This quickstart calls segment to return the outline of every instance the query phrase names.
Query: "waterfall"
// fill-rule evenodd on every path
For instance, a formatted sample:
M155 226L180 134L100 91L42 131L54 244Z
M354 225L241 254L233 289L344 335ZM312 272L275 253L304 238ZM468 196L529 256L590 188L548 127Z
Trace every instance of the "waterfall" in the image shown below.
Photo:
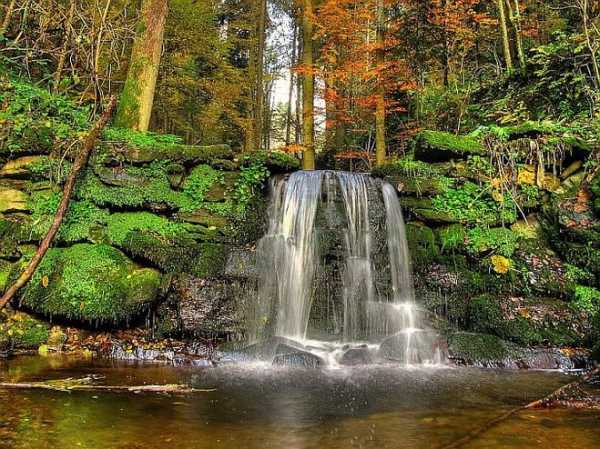
M424 329L415 300L412 278L410 257L401 207L395 189L388 183L373 179L369 175L340 172L316 172L295 172L287 178L276 178L272 184L272 194L268 214L269 222L268 231L257 245L257 264L260 278L256 300L250 313L248 327L251 341L258 342L283 337L289 350L290 341L306 349L333 350L365 348L376 344L378 356L410 364L431 362L434 358L435 337Z

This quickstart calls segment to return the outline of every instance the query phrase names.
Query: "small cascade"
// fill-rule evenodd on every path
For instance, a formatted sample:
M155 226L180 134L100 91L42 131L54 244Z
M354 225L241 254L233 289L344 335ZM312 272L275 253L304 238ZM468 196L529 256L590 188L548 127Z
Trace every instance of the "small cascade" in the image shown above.
M316 171L296 173L273 181L268 230L257 246L257 263L260 281L248 322L249 337L257 352L279 364L301 359L307 367L333 363L337 360L344 364L362 364L380 360L394 361L410 365L438 362L437 335L424 328L420 311L415 302L410 257L402 213L395 189L390 185L364 174Z

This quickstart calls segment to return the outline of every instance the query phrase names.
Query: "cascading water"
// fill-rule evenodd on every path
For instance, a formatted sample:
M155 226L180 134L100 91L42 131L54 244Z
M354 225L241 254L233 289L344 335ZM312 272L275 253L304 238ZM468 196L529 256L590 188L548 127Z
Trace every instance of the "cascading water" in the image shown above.
M254 343L276 340L278 346L283 340L288 351L290 346L317 353L341 354L361 348L371 353L361 358L371 360L373 351L381 358L412 364L436 362L435 338L431 332L423 330L413 290L410 258L401 208L394 187L364 174L316 171L312 172L297 172L286 178L274 179L270 206L268 231L257 246L257 260L260 280L257 295L248 323L250 338Z

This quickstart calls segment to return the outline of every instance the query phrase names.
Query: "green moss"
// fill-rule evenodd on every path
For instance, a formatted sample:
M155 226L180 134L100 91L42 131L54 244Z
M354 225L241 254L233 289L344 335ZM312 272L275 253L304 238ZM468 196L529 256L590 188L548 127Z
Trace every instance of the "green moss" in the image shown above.
M222 184L224 180L223 173L214 169L207 165L201 165L194 168L185 180L183 184L183 191L186 195L185 199L182 203L181 211L186 212L192 212L198 208L206 199L207 192L216 184Z
M97 207L90 201L84 200L82 201L71 201L67 213L59 230L57 239L63 242L68 242L91 241L94 230L101 226L105 223L108 216L108 211ZM62 197L62 193L56 193L48 191L42 192L34 192L31 197L32 205L31 235L36 239L41 239L48 231L53 221L60 202Z
M21 312L8 312L4 311L0 313L0 340L9 340L12 346L17 349L36 349L47 341L49 337L49 325Z
M459 250L464 247L467 236L467 232L464 226L457 224L446 226L438 229L437 234L441 243L441 248L443 252L451 252Z
M241 166L244 167L250 168L258 164L262 165L273 174L284 173L288 173L300 169L301 165L300 161L294 156L284 152L276 151L269 152L261 151L257 151L249 155L243 156L240 160Z
M152 303L156 297L160 281L160 274L154 270L138 268L121 252L107 245L78 244L66 249L54 248L50 249L32 279L23 290L21 298L22 303L37 312L50 316L59 316L64 318L93 321L122 321L138 314Z
M160 239L166 243L170 243L187 235L186 227L184 224L171 221L164 217L147 212L131 212L127 213L118 213L110 215L107 220L107 234L111 242L119 247L129 238L131 233L137 231L151 234Z
M469 155L481 155L486 153L485 148L478 139L468 136L459 136L444 132L427 130L419 133L415 138L414 142L415 156L417 159L430 160L436 160L443 156L452 157L456 156L461 157L465 157Z
M453 357L458 359L463 360L467 363L481 364L498 363L510 357L518 356L522 351L516 346L497 337L492 335L473 333L457 333L450 336L449 341L449 349Z
M454 180L443 175L442 171L430 164L420 161L416 161L411 158L401 158L380 167L376 167L372 172L373 176L385 179L397 187L399 191L420 194L435 194L444 192L453 185Z
M128 167L124 169L126 175L138 180L138 182L120 186L109 186L103 183L97 175L88 169L77 184L76 196L80 199L88 200L102 207L107 206L139 208L147 206L167 207L174 209L178 209L181 203L187 200L181 192L177 192L171 189L168 174L166 170L167 162L156 162L144 167Z
M441 214L445 214L449 219L453 219L458 222L491 226L500 223L514 223L517 219L516 206L509 201L502 203L496 202L489 193L491 189L489 185L485 185L482 187L470 182L465 182L462 186L454 188L450 188L444 192L435 196L432 200L433 211Z
M28 169L31 175L31 180L49 180L57 184L63 183L69 175L72 165L69 161L63 160L59 160L45 156L43 156L28 166Z
M431 262L439 253L439 247L438 247L434 231L430 228L419 223L408 223L406 227L407 240L409 243L410 254L416 265L425 265Z
M574 300L572 303L572 307L576 310L585 311L594 315L596 314L600 314L600 291L596 288L579 285L577 285L574 290Z
M466 247L467 251L475 255L486 253L492 253L504 256L510 258L514 253L518 247L520 237L510 229L506 228L494 228L476 227L468 231L467 243Z
M164 134L158 134L150 132L142 132L127 128L108 127L103 132L102 139L105 141L122 142L135 147L142 148L151 148L164 145L168 145L181 144L183 140L179 137L174 135Z

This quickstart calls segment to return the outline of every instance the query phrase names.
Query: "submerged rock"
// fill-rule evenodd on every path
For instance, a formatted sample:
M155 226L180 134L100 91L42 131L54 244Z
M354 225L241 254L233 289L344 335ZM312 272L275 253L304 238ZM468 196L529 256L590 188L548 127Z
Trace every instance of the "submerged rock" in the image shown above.
M374 356L370 350L367 346L356 348L351 348L345 351L339 359L339 364L349 366L360 365L366 365L374 363Z

